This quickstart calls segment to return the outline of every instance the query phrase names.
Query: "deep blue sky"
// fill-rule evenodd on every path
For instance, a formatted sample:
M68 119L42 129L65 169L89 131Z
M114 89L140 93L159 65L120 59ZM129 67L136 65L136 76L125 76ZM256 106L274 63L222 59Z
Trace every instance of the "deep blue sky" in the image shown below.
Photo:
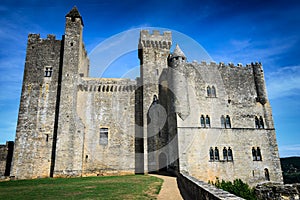
M127 0L121 0L103 1L99 0L71 1L42 1L30 0L24 1L2 0L0 4L0 88L0 144L8 140L14 140L24 66L27 38L28 33L40 33L42 38L49 34L55 34L59 40L64 33L64 17L75 4L78 8L84 20L84 42L89 53L100 43L111 36L130 29L145 27L160 27L178 31L197 41L209 54L217 62L249 63L259 61L263 62L269 97L271 102L281 157L291 156L295 155L300 156L300 100L300 6L300 1L296 0L279 1L259 0L244 1L160 0L151 1Z

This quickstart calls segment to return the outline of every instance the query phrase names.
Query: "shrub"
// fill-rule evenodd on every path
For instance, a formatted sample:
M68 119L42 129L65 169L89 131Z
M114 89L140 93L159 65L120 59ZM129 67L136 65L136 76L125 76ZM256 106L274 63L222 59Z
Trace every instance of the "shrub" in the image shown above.
M217 177L215 183L212 181L208 183L210 183L214 185L218 188L222 189L238 196L248 200L257 200L257 199L252 188L250 188L248 184L244 183L241 179L235 179L233 182L233 183L230 181L223 181L225 180L220 181Z

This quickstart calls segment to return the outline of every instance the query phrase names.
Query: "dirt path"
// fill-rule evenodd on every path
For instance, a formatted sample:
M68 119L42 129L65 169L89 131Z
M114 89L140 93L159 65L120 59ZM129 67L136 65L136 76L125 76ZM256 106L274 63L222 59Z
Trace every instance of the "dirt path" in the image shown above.
M154 174L151 174L151 176L154 176L160 178L164 180L162 187L159 194L158 195L157 199L160 200L171 200L169 199L176 200L183 200L183 198L182 198L177 185L176 177L166 176Z

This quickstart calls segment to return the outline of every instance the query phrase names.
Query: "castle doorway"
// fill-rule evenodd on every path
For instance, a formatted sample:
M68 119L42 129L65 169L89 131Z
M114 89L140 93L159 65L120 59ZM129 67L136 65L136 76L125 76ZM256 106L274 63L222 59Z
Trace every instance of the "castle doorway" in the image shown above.
M159 171L167 171L167 157L165 153L160 153L159 156Z

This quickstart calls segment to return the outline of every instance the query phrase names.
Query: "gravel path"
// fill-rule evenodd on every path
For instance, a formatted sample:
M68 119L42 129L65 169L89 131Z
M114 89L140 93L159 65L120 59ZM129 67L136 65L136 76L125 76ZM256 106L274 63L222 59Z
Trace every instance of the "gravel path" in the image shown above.
M154 176L163 179L164 181L161 189L160 192L157 197L158 200L183 200L183 198L182 198L177 185L176 177L166 176L154 174L151 174L151 176Z

